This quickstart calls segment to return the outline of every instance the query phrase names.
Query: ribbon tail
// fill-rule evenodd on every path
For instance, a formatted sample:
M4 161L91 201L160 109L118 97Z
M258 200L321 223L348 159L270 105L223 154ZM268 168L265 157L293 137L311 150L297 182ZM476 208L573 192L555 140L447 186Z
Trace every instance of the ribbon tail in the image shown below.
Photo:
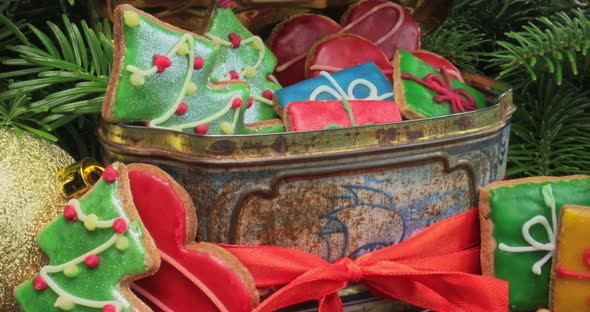
M321 298L319 302L319 305L318 312L342 312L343 310L343 305L340 297L337 293L333 293L328 295Z
M384 273L372 275L365 274L365 284L373 293L385 298L401 300L420 307L436 311L460 311L483 312L508 312L508 282L491 277L458 272L438 272L418 271L408 268L404 271L398 267L393 274ZM390 270L384 271L382 267L379 271L386 272Z
M327 267L322 267L308 272L302 275L277 291L257 306L254 312L269 312L295 304L312 300L320 299L322 303L324 312L329 311L342 311L342 304L339 298L337 301L333 296L338 297L337 292L347 286L347 281L341 276L342 272L336 271Z

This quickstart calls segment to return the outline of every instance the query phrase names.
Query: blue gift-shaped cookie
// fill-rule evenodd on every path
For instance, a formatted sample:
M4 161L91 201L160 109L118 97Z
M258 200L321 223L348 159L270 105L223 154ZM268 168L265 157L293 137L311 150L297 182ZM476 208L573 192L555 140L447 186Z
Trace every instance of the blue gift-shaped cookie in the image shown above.
M307 101L340 100L344 98L347 100L393 100L393 87L391 83L373 62L368 62L333 73L322 72L321 76L300 82L276 91L274 99L277 110L281 111L286 107L288 103L296 101Z

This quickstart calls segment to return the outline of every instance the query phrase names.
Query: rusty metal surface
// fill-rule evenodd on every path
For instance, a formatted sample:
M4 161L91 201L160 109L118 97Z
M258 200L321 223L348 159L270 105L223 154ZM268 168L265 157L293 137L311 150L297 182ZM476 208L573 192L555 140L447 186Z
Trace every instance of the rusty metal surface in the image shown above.
M366 127L310 132L244 136L198 136L155 129L103 123L97 134L105 148L105 161L144 162L156 164L170 173L189 191L195 203L198 217L198 239L225 243L274 245L298 248L331 260L345 256L354 257L362 253L400 242L433 223L476 206L479 187L504 177L511 115L514 110L510 91L508 86L481 76L466 73L465 78L472 85L488 93L492 106L482 110L442 117Z

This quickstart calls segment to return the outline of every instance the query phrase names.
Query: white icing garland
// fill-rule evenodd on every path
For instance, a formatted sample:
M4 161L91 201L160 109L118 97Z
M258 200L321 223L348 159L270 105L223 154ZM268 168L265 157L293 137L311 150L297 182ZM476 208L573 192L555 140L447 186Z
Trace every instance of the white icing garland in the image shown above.
M192 122L170 127L170 129L179 131L180 130L191 127L196 127L203 124L206 124L219 118L225 114L232 109L232 105L234 100L240 98L239 96L232 96L229 100L225 106L221 110L210 116L204 119L198 121ZM233 125L235 129L235 126L238 118L234 115L234 123ZM237 111L240 109L236 109L236 113ZM240 114L235 113L238 115Z
M50 288L59 296L56 305L63 302L63 298L75 304L93 308L103 308L105 305L110 304L114 306L117 312L122 311L122 304L118 301L101 301L91 300L75 296L62 289L57 283L53 281L49 275L49 273L56 273L61 272L68 266L77 265L83 262L87 256L94 254L99 254L113 245L122 234L115 233L111 238L101 245L90 251L74 259L57 266L45 266L40 271L40 275ZM73 206L77 214L78 219L83 222L86 221L88 216L84 214L80 208L79 200L73 198L68 204ZM117 219L105 221L96 221L96 228L111 228ZM129 220L124 217L123 218L128 225L130 224Z
M259 66L260 67L264 58L266 48L263 43L261 38L257 36L253 36L249 38L242 41L241 44L245 44L258 42L263 48L257 49L259 53L257 61L254 66L250 67L257 71ZM206 33L205 36L213 41L215 44L224 46L229 47L232 45L231 42L222 39L210 33ZM251 95L254 100L258 101L270 106L274 105L272 101L257 95ZM246 67L239 72L240 77L243 77L246 71ZM224 81L231 80L229 76L226 76L225 78L219 81ZM276 82L276 78L272 77Z
M355 79L350 83L346 93L343 89L333 77L327 72L323 71L319 74L328 80L335 88L323 85L316 88L311 94L309 100L315 101L321 93L327 93L333 96L335 99L340 100L344 98L348 100L383 100L393 96L393 92L385 93L381 95L378 95L378 90L376 86L368 80L364 79ZM354 94L354 90L358 85L362 85L369 89L369 94L367 97L360 99L355 98Z
M553 195L551 184L549 184L542 187L542 192L545 203L551 211L551 215L552 221L551 226L545 216L537 215L532 218L523 224L522 231L523 238L530 246L509 246L503 243L499 244L498 249L507 252L519 253L522 252L547 251L547 254L544 256L532 266L532 272L537 275L541 274L543 265L549 261L554 254L556 226L557 219L556 214L555 199ZM550 242L544 244L539 242L530 235L530 228L537 224L542 225L546 232Z
M255 48L259 53L257 61L254 66L251 67L256 71L260 66L264 58L266 48L265 48L261 38L257 36L253 36L240 42L243 44L248 44L250 43L255 44L255 41L263 47L260 49ZM213 41L217 45L222 45L228 47L232 46L231 42L222 39L210 33L205 33L205 36ZM240 71L240 76L243 76L246 70L245 68ZM229 81L229 77L225 79Z
M184 44L188 44L189 51L186 53L189 65L182 88L172 107L160 117L150 120L148 124L150 127L161 128L165 128L158 125L166 121L175 113L186 94L188 86L192 81L193 67L190 63L194 55L194 47L195 45L193 35L186 33L179 40L176 44L166 55L169 58L176 54L179 48ZM217 119L227 113L231 108L233 101L237 96L230 98L224 108L220 111L204 119L194 122L169 127L169 129L179 131L190 127L194 127L199 125L208 123ZM132 65L128 65L126 69L134 75L138 75L143 78L151 76L157 72L157 66L153 66L146 70L142 70ZM234 118L234 128L238 118Z

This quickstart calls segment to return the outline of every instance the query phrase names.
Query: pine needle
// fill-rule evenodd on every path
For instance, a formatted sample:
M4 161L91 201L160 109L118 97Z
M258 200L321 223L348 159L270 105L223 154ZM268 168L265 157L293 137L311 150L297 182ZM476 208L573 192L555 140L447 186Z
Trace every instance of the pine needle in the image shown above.
M569 14L560 12L550 19L545 17L536 18L536 23L530 23L522 27L522 31L506 33L507 38L511 41L501 41L497 42L501 49L495 53L491 53L492 59L492 67L500 68L499 79L510 79L515 76L528 76L533 80L537 80L539 71L552 73L557 85L561 85L564 79L564 65L567 65L568 72L575 76L579 74L578 65L581 60L590 58L588 51L590 47L590 20L581 9L572 10Z

